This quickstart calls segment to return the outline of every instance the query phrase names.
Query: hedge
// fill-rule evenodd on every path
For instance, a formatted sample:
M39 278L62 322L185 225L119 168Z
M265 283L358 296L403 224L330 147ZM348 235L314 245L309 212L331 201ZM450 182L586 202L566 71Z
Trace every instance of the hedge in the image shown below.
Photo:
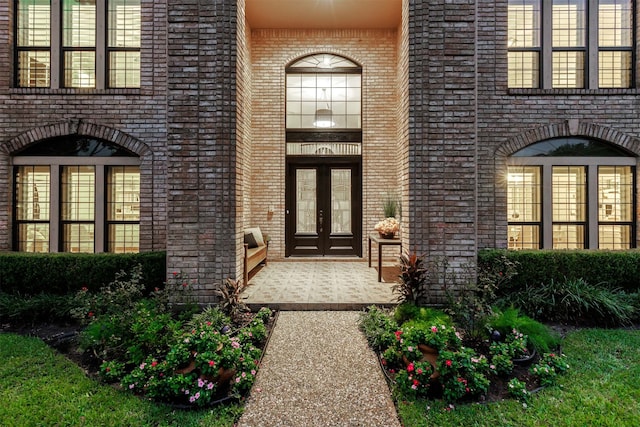
M478 258L479 267L486 266L500 261L502 255L518 264L517 270L518 274L500 291L504 292L519 289L527 285L534 285L542 283L547 283L551 280L558 281L564 281L565 277L571 279L583 279L593 285L602 284L609 288L619 288L628 292L635 292L640 290L640 250L619 251L593 250L525 250L520 251L487 249L479 251Z
M94 254L40 253L2 252L0 256L0 292L24 295L51 294L62 295L75 292L86 286L89 290L97 290L101 287L113 281L117 272L122 271L129 272L136 264L142 264L143 282L149 291L155 287L162 287L166 280L166 252L148 252L133 254L118 254L106 253Z

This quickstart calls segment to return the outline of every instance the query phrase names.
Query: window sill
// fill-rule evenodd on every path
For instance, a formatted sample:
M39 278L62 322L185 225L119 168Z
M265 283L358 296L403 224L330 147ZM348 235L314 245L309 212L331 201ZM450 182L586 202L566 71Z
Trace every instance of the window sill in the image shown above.
M57 89L45 88L10 88L10 94L23 95L141 95L143 91L139 88L112 88L106 89L84 88L61 88Z
M636 88L614 88L592 89L537 89L513 88L511 89L507 89L507 94L516 96L520 95L535 96L560 96L571 95L594 96L611 96L615 95L622 96L635 96L640 95L640 89Z

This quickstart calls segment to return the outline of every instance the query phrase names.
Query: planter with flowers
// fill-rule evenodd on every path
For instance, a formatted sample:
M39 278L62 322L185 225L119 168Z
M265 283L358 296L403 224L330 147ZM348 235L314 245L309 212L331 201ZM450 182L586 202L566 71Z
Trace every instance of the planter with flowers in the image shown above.
M380 235L381 238L386 239L393 239L400 228L400 224L399 224L398 220L392 217L389 217L379 222L378 222L374 228Z

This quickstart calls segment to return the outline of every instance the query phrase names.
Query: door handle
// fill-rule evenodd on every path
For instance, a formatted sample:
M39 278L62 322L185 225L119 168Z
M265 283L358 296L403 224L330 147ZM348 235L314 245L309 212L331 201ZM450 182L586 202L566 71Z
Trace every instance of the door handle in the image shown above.
M321 208L319 211L319 232L322 233L323 231L323 211Z

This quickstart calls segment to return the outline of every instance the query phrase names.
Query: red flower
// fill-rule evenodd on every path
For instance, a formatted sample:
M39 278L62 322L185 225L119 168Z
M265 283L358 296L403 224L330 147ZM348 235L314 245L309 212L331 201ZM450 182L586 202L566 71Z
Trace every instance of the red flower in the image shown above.
M153 367L157 366L158 362L154 360L151 365Z
M106 372L110 372L111 370L111 368L110 367L106 367L105 371L106 369Z
M89 312L88 315L88 317L93 317L94 315L94 313L93 312Z
M424 371L420 368L418 368L416 372L417 372L418 375L421 375L423 372Z
M418 380L414 380L413 383L413 385L418 386L420 384Z
M186 282L182 284L183 287L187 287L188 285Z
M89 290L88 289L86 286L83 286L81 289L81 291L85 292Z
M402 335L402 331L400 330L399 330L394 333L395 335L397 340L398 340L402 339L399 337Z
M178 274L175 270L172 274L174 275L172 276L176 276Z
M447 367L451 367L452 365L452 361L450 360L446 360L445 364Z
M211 359L208 363L210 367L213 367L215 364L216 363L212 360Z
M409 372L413 372L414 370L414 365L415 364L411 363L407 366L407 371Z

